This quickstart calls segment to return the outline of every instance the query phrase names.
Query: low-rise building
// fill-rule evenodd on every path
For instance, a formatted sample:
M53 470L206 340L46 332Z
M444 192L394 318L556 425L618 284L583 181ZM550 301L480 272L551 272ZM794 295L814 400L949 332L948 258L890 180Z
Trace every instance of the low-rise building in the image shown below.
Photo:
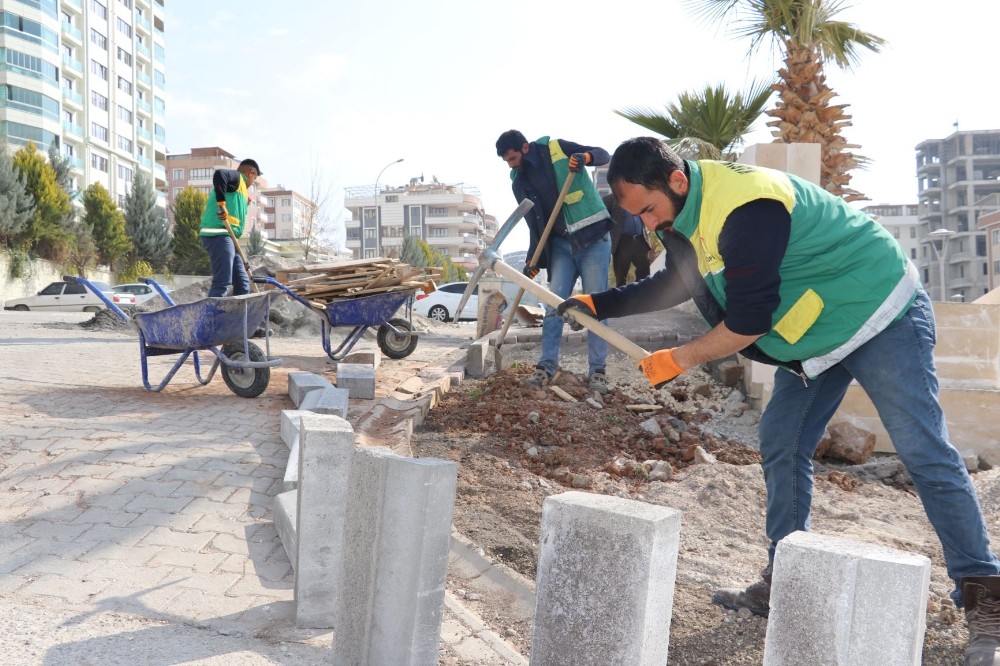
M356 259L374 258L400 252L404 237L411 236L421 239L455 264L471 268L478 264L478 252L491 242L497 231L497 220L484 212L480 190L463 183L447 184L438 182L424 183L422 178L414 178L405 186L378 188L373 185L346 187L344 205L351 213L351 219L345 223L347 247Z

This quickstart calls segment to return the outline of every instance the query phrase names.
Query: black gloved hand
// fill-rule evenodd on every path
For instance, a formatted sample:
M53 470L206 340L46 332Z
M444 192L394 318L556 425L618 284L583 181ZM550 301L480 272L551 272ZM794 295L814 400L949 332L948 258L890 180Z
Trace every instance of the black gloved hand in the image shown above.
M576 310L596 319L596 308L590 295L582 294L567 299L560 303L556 310L557 314L560 315L565 323L569 324L572 330L577 331L582 330L583 326L579 324L569 311Z
M533 280L539 273L539 268L526 263L522 269L522 273L527 277Z
M583 152L581 153L573 153L569 159L569 167L570 171L577 172L581 171L587 164L591 163L592 159L590 152Z

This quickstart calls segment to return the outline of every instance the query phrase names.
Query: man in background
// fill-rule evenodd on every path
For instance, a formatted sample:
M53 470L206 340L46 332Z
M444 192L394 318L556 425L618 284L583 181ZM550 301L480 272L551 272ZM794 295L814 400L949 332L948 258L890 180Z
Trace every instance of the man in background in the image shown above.
M630 268L635 266L635 281L641 280L650 275L650 256L652 248L647 231L642 223L641 218L625 211L617 202L613 192L602 198L615 224L610 233L612 245L612 263L616 286L627 284Z
M228 221L237 239L242 236L249 206L248 190L261 174L257 162L252 159L244 159L235 170L218 168L213 175L214 197L208 197L201 222L199 236L202 244L209 256L212 273L212 281L208 297L224 297L232 284L234 296L250 293L250 281L234 243L225 225Z

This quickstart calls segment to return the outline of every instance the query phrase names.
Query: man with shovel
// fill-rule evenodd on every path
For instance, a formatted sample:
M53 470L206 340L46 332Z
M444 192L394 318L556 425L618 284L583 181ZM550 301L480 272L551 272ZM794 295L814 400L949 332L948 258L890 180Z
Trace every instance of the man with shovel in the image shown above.
M613 223L598 193L585 169L587 165L603 165L609 161L609 154L602 148L544 137L530 143L520 131L510 130L501 134L496 143L497 154L511 169L512 190L517 201L529 199L535 204L526 216L530 232L528 259L522 272L533 279L543 267L547 270L550 290L564 299L570 295L577 279L581 278L583 290L589 292L607 290L611 248L609 232ZM540 387L550 384L557 372L563 320L552 308L547 306L542 328L542 353L533 375L524 382L528 385ZM602 394L608 391L605 368L608 343L595 335L588 335L589 388ZM538 262L532 262L537 253Z
M667 253L666 268L646 280L604 292L568 299L558 306L559 313L581 310L592 317L611 318L668 308L692 298L712 330L678 348L656 351L639 362L653 386L663 385L689 368L737 353L778 367L770 399L760 419L760 450L767 493L766 518L769 563L759 580L747 587L716 590L713 603L767 617L769 611L772 563L778 541L794 531L809 530L813 479L812 457L827 425L855 379L872 400L940 540L948 573L956 585L950 597L966 614L969 632L966 665L1000 664L1000 562L991 551L987 529L964 461L950 442L939 398L933 352L935 337L933 309L915 268L892 236L874 220L818 186L789 174L746 165L705 160L683 160L658 138L640 137L621 144L610 163L608 180L622 208L641 217L646 228L657 233Z
M213 175L213 196L208 197L201 222L199 235L202 244L209 256L212 273L212 281L208 297L225 297L231 284L234 296L250 293L251 285L241 254L234 238L241 238L249 206L248 190L261 174L257 162L252 159L243 159L236 170L218 168ZM227 228L227 220L231 228L232 236Z

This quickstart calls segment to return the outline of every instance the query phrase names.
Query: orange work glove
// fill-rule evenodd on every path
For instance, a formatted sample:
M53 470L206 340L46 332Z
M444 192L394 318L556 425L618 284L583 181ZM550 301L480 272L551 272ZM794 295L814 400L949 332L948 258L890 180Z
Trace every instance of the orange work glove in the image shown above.
M673 355L675 348L660 350L649 355L640 362L639 366L651 384L656 388L660 388L679 375L684 371L675 361Z
M580 153L574 153L570 156L568 165L570 171L578 172L578 171L582 170L585 165L592 163L592 155L588 152L584 152Z
M569 324L572 330L577 331L582 330L583 326L577 322L575 318L568 310L575 310L597 319L596 308L591 295L580 294L569 298L560 303L557 309L557 314L561 316L565 322Z
M228 217L228 211L226 205L224 201L218 201L217 204L217 216L220 221L225 221Z

